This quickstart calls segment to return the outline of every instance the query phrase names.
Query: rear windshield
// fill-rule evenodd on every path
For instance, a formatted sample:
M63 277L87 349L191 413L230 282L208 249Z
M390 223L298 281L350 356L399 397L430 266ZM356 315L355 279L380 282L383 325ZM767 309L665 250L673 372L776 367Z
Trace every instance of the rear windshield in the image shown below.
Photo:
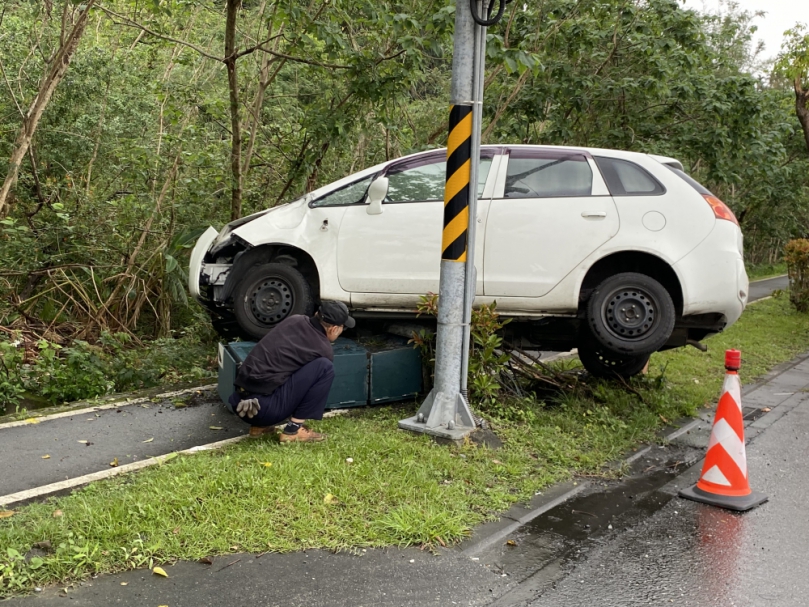
M669 165L664 165L670 170L679 176L698 192L703 195L712 195L712 193L707 189L683 171L677 168L673 167Z

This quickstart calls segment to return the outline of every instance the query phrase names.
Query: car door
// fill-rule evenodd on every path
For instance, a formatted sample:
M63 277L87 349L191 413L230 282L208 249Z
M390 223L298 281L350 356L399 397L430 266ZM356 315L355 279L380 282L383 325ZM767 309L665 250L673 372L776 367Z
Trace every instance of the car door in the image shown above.
M337 251L338 278L342 288L352 293L352 304L413 305L423 293L438 291L443 220L443 198L446 175L446 151L437 151L409 158L388 167L384 174L388 179L388 192L382 206L382 214L368 215L366 204L347 208L341 223ZM484 188L494 153L488 152L481 162L479 176L479 193ZM405 295L403 298L378 296L382 294Z
M615 235L619 227L619 219L614 203L592 158L585 151L526 148L510 148L508 158L501 190L491 201L485 233L484 272L484 292L487 297L541 297L553 289L563 278L596 249Z

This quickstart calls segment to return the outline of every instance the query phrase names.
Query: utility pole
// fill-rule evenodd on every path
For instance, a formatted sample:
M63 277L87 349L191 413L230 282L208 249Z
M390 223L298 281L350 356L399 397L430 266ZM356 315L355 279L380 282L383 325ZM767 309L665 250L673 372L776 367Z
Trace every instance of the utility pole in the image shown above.
M476 281L474 261L478 174L486 28L473 17L470 0L456 0L455 24L444 210L438 308L438 321L434 386L415 416L398 422L400 428L458 441L469 434L477 427L466 397L471 310L474 301ZM478 15L488 13L489 0L471 0L476 2ZM501 16L505 1L501 0L501 7L496 20Z

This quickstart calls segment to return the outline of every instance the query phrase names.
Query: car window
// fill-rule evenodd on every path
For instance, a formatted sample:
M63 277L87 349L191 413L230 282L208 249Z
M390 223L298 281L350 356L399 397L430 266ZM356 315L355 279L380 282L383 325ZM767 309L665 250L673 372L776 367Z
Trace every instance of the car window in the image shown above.
M511 153L509 158L504 195L507 198L546 198L557 197L590 196L592 191L593 175L585 156L581 154L564 155L545 153L516 151Z
M632 162L615 158L595 157L596 162L604 177L612 196L662 195L666 190L653 176L640 166Z
M385 203L413 202L443 200L446 177L446 160L413 166L406 164L401 167L394 167L387 174L389 182L387 195L385 199ZM478 197L482 194L493 158L481 158L478 173Z
M366 178L343 187L333 192L326 194L314 201L310 206L314 207L341 206L355 204L364 202L368 188L374 177L373 175Z

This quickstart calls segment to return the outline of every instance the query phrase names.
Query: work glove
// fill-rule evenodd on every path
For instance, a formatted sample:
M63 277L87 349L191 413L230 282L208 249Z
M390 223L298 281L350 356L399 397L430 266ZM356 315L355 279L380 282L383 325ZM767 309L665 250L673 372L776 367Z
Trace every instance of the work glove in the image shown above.
M241 400L238 404L236 410L237 414L241 417L247 417L248 419L252 418L259 412L260 406L258 399L253 398L251 399Z

